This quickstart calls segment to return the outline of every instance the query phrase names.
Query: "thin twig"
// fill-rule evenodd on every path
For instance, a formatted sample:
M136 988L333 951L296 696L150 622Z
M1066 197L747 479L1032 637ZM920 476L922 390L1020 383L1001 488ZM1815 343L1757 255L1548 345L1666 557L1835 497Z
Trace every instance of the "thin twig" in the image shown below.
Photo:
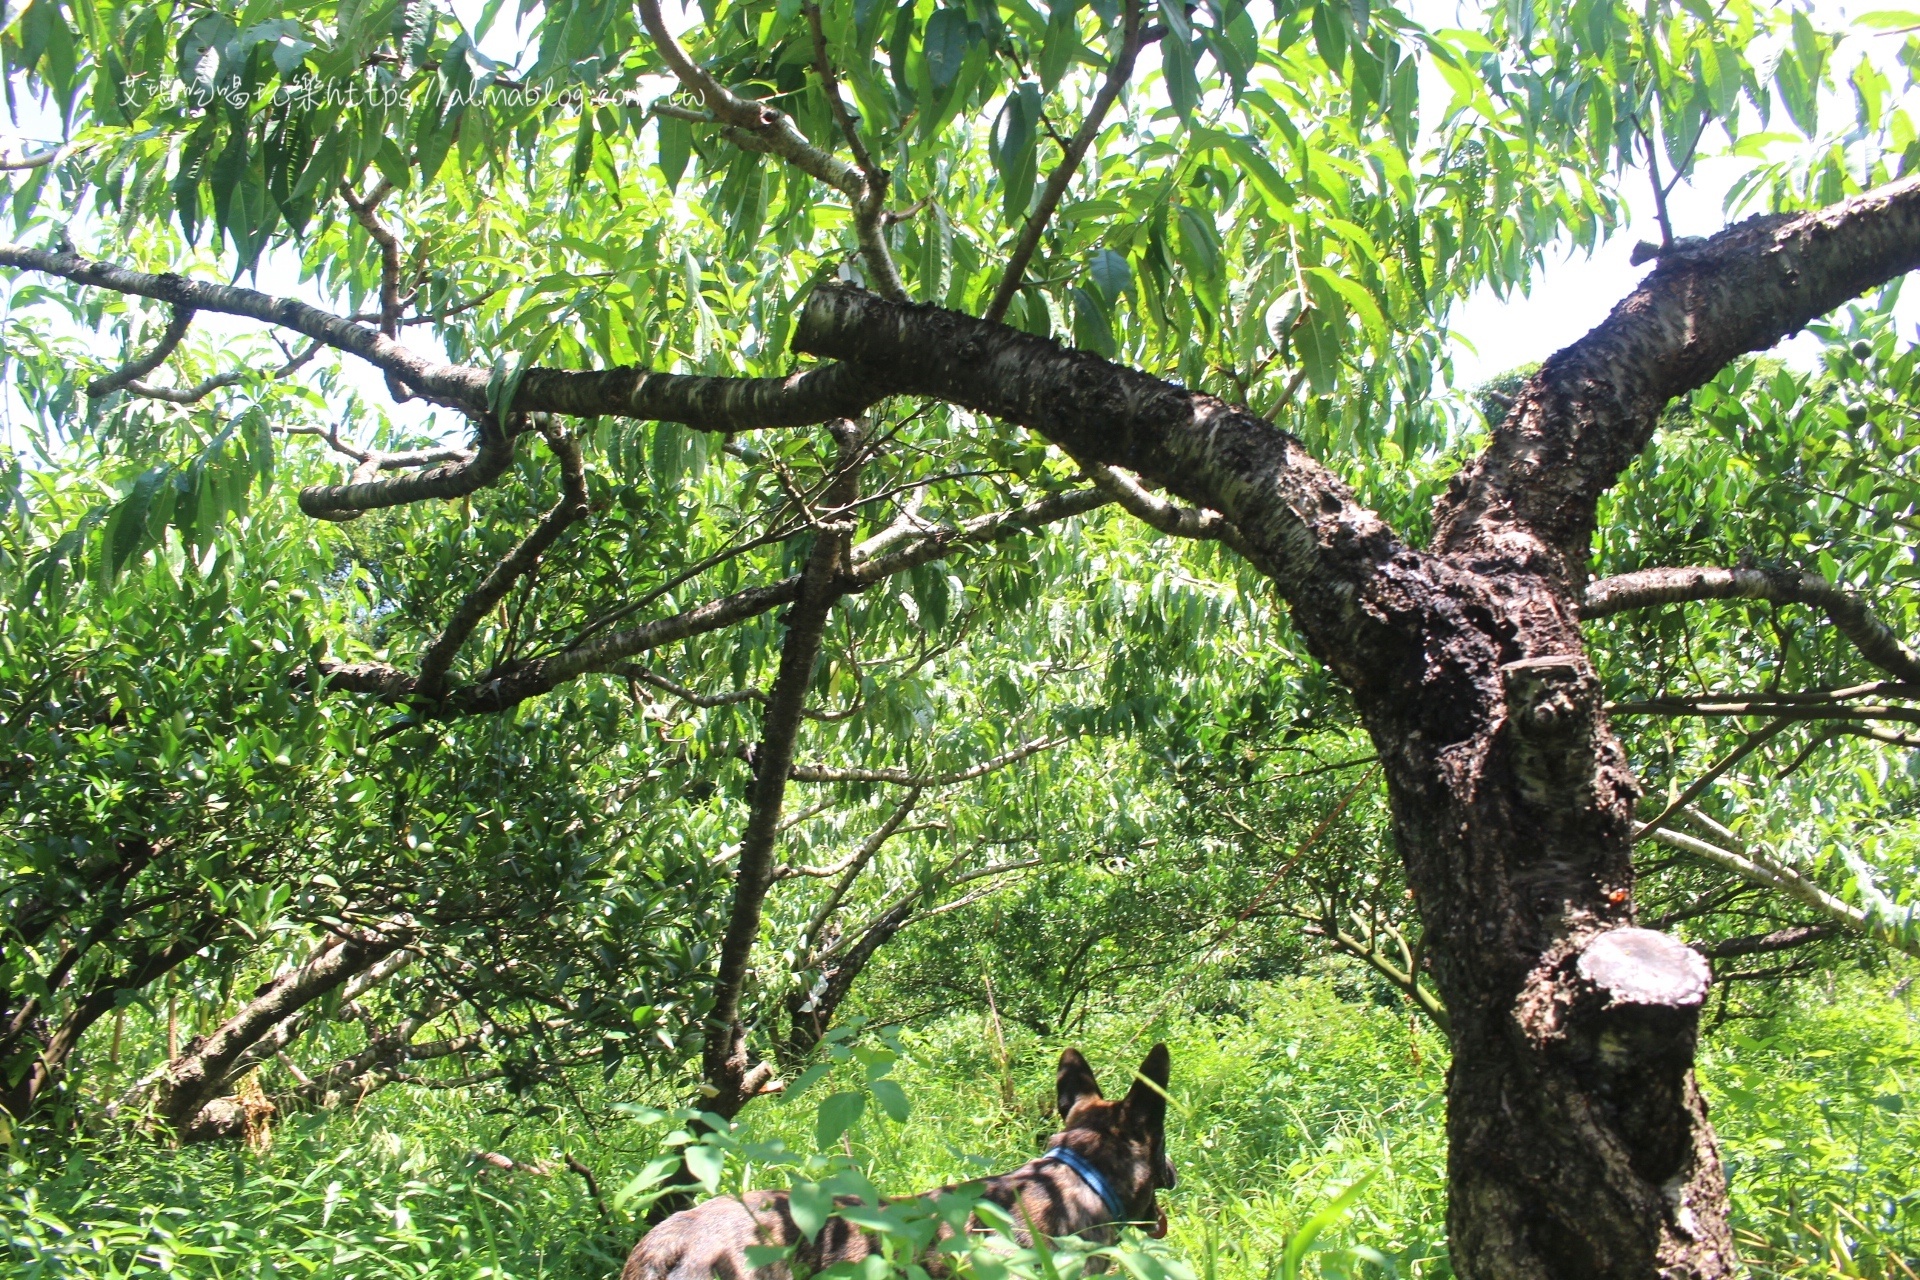
M1129 78L1143 43L1139 0L1125 0L1121 46L1102 85L1082 123L1050 177L1008 261L1000 283L982 318L997 323L1003 318L1019 288L1044 231L1091 144L1097 136L1106 115Z

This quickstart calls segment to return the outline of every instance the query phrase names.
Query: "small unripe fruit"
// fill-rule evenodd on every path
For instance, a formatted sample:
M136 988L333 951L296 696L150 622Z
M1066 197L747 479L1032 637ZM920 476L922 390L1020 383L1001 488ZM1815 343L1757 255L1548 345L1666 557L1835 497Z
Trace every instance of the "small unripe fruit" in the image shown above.
M1851 349L1853 356L1857 359L1865 361L1872 353L1872 348L1866 341L1862 340L1854 343Z
M1851 425L1858 426L1864 423L1868 415L1866 407L1857 403L1847 406L1846 411L1847 420Z

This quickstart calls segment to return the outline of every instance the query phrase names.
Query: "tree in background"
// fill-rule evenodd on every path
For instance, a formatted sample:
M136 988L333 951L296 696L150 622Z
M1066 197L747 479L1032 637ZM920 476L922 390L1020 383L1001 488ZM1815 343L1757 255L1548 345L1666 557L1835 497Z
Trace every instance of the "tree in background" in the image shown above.
M1476 31L1428 31L1395 9L1354 4L1159 6L717 3L677 35L655 2L544 8L524 67L481 51L494 6L471 28L424 0L212 9L35 2L6 27L7 77L77 127L60 147L20 159L12 206L26 243L0 248L0 264L66 283L17 293L137 352L111 373L24 354L16 376L43 411L122 432L140 399L190 406L266 394L316 347L370 365L392 395L465 422L424 446L304 421L354 472L300 492L308 517L351 522L381 511L383 552L354 561L389 590L288 675L322 703L347 695L402 734L645 686L699 708L751 708L746 737L667 727L673 747L745 766L725 921L700 1009L702 1094L727 1117L775 1075L750 1013L791 786L811 779L905 789L850 857L897 832L925 789L1049 742L1029 721L1063 662L1044 647L930 697L921 670L968 671L967 628L1043 607L1056 565L1099 579L1102 553L1039 536L1111 505L1166 535L1216 541L1271 585L1375 745L1426 963L1450 1029L1451 1253L1463 1276L1732 1274L1723 1174L1690 1067L1709 974L1700 954L1636 923L1633 841L1689 817L1721 842L1684 836L1787 888L1790 868L1708 825L1698 779L1637 825L1640 790L1608 714L1581 621L1708 598L1818 606L1884 683L1694 703L1679 712L1849 726L1873 736L1920 677L1920 661L1822 564L1663 563L1592 578L1602 506L1680 395L1739 404L1753 353L1920 264L1913 125L1871 59L1850 72L1801 13L1497 5ZM1618 219L1614 183L1644 163L1662 200L1655 266L1597 330L1545 363L1471 451L1433 401L1449 305L1475 286L1518 287L1549 243L1596 244ZM1781 162L1757 162L1740 192L1776 209L1703 241L1674 236L1663 198L1710 137L1753 157L1783 114L1801 136ZM267 324L289 342L282 374L267 366L153 383L201 314ZM206 278L213 262L229 277L298 262L306 300ZM164 520L123 504L104 557L123 563ZM1857 108L1842 134L1821 129L1822 98L1843 76ZM833 986L815 923L795 955ZM1423 70L1447 85L1449 104L1421 103Z

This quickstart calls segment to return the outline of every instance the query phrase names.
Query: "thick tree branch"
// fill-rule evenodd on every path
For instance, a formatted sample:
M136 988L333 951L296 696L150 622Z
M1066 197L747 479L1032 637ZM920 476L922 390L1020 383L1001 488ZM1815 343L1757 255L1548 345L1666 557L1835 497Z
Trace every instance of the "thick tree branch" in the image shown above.
M253 1045L246 1050L228 1071L228 1081L236 1080L252 1069L263 1064L270 1058L284 1058L284 1050L313 1025L319 1004L314 1001L276 1024ZM338 993L338 1007L344 1012L360 997L418 959L420 952L402 947L393 951L351 977Z
M431 360L375 330L299 301L234 286L194 280L172 273L152 274L86 258L74 253L37 250L0 244L0 267L33 270L124 294L146 297L195 310L244 317L296 332L325 345L359 357L375 367L400 378L415 393L433 402L478 413L488 409L489 370Z
M521 430L503 431L487 415L476 419L479 437L476 448L435 466L393 477L375 478L390 462L399 466L401 455L369 454L346 484L308 486L299 495L300 510L312 517L337 521L350 520L367 511L431 500L448 500L472 494L498 480L512 463L516 442Z
M595 372L531 368L521 380L511 409L517 413L547 412L584 417L603 415L676 422L701 430L724 432L815 425L837 418L857 416L886 394L857 369L832 365L779 378L740 378L663 374L631 366ZM294 299L174 275L145 273L67 253L0 244L0 267L32 270L129 295L147 297L206 312L233 315L284 328L361 359L400 380L416 396L478 416L492 413L489 394L495 374L486 368L435 361L366 326Z
M1484 453L1460 474L1436 507L1434 548L1443 554L1475 554L1542 571L1577 588L1583 575L1599 497L1645 447L1667 402L1705 383L1733 359L1768 346L1854 297L1920 266L1920 178L1908 178L1819 211L1751 218L1691 248L1669 252L1599 327L1551 358L1525 386Z
M364 200L355 197L350 187L343 182L339 192L358 223L374 242L381 254L381 273L379 330L389 338L397 337L402 308L400 247L396 235L378 216L377 207L393 189L391 182L383 178Z
M66 148L56 145L36 153L25 153L15 158L0 157L0 172L23 171L40 168L56 162L65 154Z
M1870 663L1905 683L1920 684L1920 659L1870 608L1860 595L1843 589L1815 574L1789 568L1744 566L1739 568L1691 567L1642 570L1595 581L1588 585L1581 608L1582 619L1590 620L1637 608L1694 600L1744 599L1807 605L1824 610L1837 628L1850 639Z
M1401 597L1427 593L1431 563L1401 543L1390 528L1294 438L1244 410L1051 341L940 309L888 302L864 291L829 284L814 290L795 333L795 350L857 364L889 392L934 397L1027 427L1055 442L1076 459L1123 467L1230 522L1293 606L1319 656L1350 682L1365 686L1396 665L1408 640L1393 624L1408 608ZM1410 576L1423 579L1402 591L1396 580Z
M198 1041L171 1064L159 1083L159 1114L187 1140L221 1136L219 1123L201 1124L201 1113L229 1084L232 1066L273 1027L304 1006L346 983L351 978L405 944L410 934L396 928L363 938L336 936L323 943L307 961L273 981L205 1040Z
M1051 174L1014 247L994 295L982 316L988 323L1002 320L1024 277L1046 227L1064 195L1066 189L1097 135L1107 114L1127 82L1144 41L1139 0L1125 0L1120 47L1079 129L1065 148L1060 162Z

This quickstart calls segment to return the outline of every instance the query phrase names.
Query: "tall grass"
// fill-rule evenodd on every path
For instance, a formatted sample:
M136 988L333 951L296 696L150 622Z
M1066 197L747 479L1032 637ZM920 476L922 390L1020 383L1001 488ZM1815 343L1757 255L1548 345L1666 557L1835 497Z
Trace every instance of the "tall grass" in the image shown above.
M563 1160L569 1153L590 1166L610 1202L660 1153L664 1126L613 1109L616 1102L655 1102L619 1079L564 1108L534 1108L493 1095L387 1091L350 1116L291 1118L264 1148L170 1149L144 1139L87 1140L36 1151L16 1136L0 1201L0 1272L40 1280L144 1276L600 1280L614 1273L640 1229L625 1207L603 1212ZM1207 1280L1290 1277L1287 1242L1301 1245L1298 1275L1444 1278L1444 1047L1431 1031L1395 1008L1341 997L1352 988L1322 975L1248 987L1237 1012L1153 1026L1117 1014L1093 1021L1078 1039L1110 1093L1123 1089L1154 1038L1173 1049L1169 1138L1181 1185L1167 1197L1171 1249ZM1920 1054L1909 1009L1858 982L1760 1025L1716 1033L1700 1066L1732 1178L1738 1235L1755 1277L1912 1276L1920 1267L1919 1103ZM870 1105L832 1149L851 1153L881 1189L904 1194L1030 1160L1052 1127L1052 1073L1061 1045L959 1015L897 1036L905 1055L889 1069L913 1106L905 1124ZM759 1103L742 1117L753 1138L811 1153L819 1104L836 1091L861 1090L868 1071L854 1059L792 1100ZM749 1162L728 1168L726 1185L784 1185L785 1171ZM501 1171L472 1155L498 1150L534 1170ZM1365 1182L1336 1215L1325 1212L1342 1192Z

